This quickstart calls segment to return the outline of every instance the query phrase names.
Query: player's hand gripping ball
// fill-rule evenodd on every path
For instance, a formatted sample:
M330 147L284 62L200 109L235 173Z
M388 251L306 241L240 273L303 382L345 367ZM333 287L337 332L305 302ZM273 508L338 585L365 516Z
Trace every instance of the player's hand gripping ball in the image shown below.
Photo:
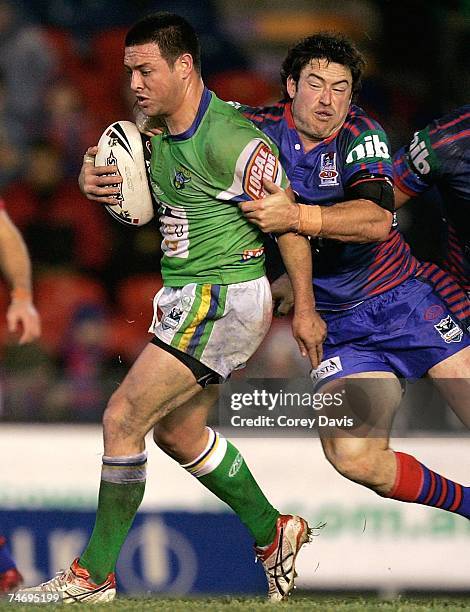
M117 220L127 225L141 226L149 222L154 216L153 202L148 183L142 136L134 123L127 121L119 121L110 125L103 133L98 143L98 151L95 158L95 166L115 165L118 169L118 173L122 178L122 182L115 185L120 188L120 192L114 196L117 204L105 206L106 210Z

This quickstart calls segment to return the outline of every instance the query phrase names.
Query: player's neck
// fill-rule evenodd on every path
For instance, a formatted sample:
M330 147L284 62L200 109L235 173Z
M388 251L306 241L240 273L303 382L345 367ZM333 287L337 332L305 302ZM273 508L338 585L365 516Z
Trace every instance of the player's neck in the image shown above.
M181 102L175 110L170 116L165 117L165 122L169 133L173 135L182 134L191 127L196 117L199 107L204 89L204 84L201 78L198 77L193 79L189 82L182 98Z
M324 141L322 140L324 139L317 138L313 138L299 133L299 137L301 141L304 152L307 153L312 150L319 144Z

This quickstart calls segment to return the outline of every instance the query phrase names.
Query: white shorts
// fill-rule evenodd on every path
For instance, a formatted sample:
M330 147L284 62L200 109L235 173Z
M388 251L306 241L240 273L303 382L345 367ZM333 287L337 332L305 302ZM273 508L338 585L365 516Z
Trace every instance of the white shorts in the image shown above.
M269 283L265 276L258 279L229 285L200 284L192 283L179 288L165 287L154 296L154 317L149 331L166 344L193 357L226 379L233 370L243 367L248 359L252 356L269 330L272 317L272 301ZM160 309L161 317L157 316Z

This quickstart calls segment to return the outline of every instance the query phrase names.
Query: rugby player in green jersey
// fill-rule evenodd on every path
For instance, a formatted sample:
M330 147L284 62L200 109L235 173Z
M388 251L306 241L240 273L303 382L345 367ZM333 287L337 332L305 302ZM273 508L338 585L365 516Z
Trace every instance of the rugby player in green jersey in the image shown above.
M294 587L295 559L301 546L308 541L309 527L302 517L280 514L265 497L237 449L221 435L206 426L208 413L217 398L217 386L254 353L270 327L272 306L270 287L264 273L264 257L261 233L241 215L238 202L259 198L265 177L283 187L288 185L272 141L235 110L206 89L201 78L199 42L191 26L179 16L159 13L139 21L126 35L124 63L139 108L147 117L158 117L164 132L153 137L150 182L158 203L163 241L162 273L165 287L154 299L155 315L150 330L155 334L110 400L103 418L104 452L98 508L94 531L84 553L63 573L35 589L58 592L64 601L100 602L113 600L115 592L114 566L143 497L146 468L145 435L152 429L157 445L235 511L255 539L257 554L267 574L270 600L284 600ZM303 355L308 356L314 368L321 362L321 345L326 328L314 309L310 247L306 238L289 232L277 238L294 290L296 304L292 329ZM96 146L87 150L80 178L81 189L88 198L113 205L116 179L108 175L117 168L93 166ZM164 315L158 320L157 306Z

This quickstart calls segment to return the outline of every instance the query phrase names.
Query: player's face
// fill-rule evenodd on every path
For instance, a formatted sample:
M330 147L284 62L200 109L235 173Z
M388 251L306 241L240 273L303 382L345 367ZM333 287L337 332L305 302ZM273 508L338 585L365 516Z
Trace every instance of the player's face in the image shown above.
M179 73L177 61L171 68L161 54L158 46L154 42L125 48L124 65L130 79L130 87L137 100L137 104L146 116L170 116L178 105L181 98L182 81Z
M341 127L347 115L351 101L352 91L352 75L348 67L322 59L314 59L302 69L298 83L289 77L287 84L288 93L292 99L292 109L294 121L297 129L305 141L312 143L316 143L328 137Z

